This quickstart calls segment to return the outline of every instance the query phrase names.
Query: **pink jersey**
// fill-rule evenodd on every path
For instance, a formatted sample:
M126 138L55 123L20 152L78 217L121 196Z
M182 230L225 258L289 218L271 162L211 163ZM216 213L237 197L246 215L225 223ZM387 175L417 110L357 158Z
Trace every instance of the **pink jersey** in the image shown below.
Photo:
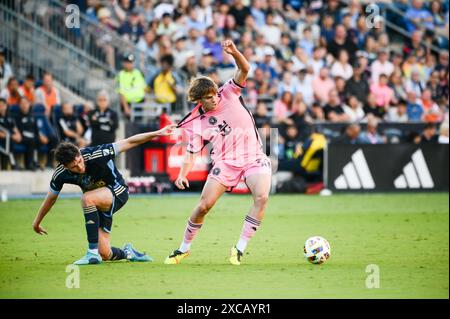
M211 157L214 164L223 163L236 168L242 168L258 159L267 158L262 149L259 135L255 125L253 117L249 110L245 106L241 94L241 88L232 78L219 88L218 95L219 101L215 109L205 113L201 106L198 110L199 114L192 114L191 118L203 113L203 115L190 122L188 117L185 125L182 125L188 137L188 142L187 151L193 153L199 152L208 142L212 144Z

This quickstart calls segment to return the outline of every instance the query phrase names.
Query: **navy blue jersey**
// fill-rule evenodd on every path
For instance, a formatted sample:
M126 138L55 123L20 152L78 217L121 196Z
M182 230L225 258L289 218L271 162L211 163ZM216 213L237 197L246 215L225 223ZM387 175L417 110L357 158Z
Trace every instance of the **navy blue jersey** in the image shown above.
M126 190L126 184L122 176L115 165L113 160L119 153L117 146L114 142L113 144L105 144L92 147L87 147L80 150L85 162L86 170L85 174L79 174L71 172L61 164L56 169L50 183L50 191L58 195L65 183L78 185L82 189L83 193L87 191L102 187L107 187L114 191L117 196Z

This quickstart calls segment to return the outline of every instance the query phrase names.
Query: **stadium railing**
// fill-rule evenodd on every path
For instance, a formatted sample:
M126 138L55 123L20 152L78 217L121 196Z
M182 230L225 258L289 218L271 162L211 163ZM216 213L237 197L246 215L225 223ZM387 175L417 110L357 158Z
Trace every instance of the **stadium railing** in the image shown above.
M4 3L0 3L0 42L11 53L11 63L19 78L31 72L36 78L40 78L43 72L47 71L53 74L54 78L67 88L79 95L91 100L95 100L97 92L101 89L105 89L110 93L112 106L118 99L114 89L114 81L105 78L106 67L70 43L61 39L7 7Z

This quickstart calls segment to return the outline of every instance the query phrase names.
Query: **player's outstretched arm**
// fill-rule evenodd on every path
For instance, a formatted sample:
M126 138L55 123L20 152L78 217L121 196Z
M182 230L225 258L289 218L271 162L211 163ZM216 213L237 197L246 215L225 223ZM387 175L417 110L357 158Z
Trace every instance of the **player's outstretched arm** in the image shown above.
M244 86L248 74L250 69L250 64L240 51L236 47L232 40L226 40L222 42L222 47L225 52L233 56L234 59L238 68L238 69L234 76L234 80L239 86Z
M172 131L176 128L176 124L172 124L165 127L157 131L145 133L137 134L125 139L116 142L119 152L125 152L132 148L149 141L156 137L163 136L167 136L172 134Z
M58 197L58 194L55 194L51 192L48 192L46 197L41 206L36 216L32 226L33 226L33 230L40 235L47 234L47 231L43 228L40 225L42 221L47 214L51 209L56 201Z

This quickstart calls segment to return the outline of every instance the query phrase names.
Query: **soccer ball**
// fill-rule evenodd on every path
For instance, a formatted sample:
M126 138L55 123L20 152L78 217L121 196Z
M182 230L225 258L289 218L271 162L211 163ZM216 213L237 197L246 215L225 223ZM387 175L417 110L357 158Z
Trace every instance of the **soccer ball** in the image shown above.
M330 245L328 241L322 237L318 236L314 236L307 239L305 243L303 248L305 257L310 263L317 264L321 264L328 260L331 254L331 249Z

